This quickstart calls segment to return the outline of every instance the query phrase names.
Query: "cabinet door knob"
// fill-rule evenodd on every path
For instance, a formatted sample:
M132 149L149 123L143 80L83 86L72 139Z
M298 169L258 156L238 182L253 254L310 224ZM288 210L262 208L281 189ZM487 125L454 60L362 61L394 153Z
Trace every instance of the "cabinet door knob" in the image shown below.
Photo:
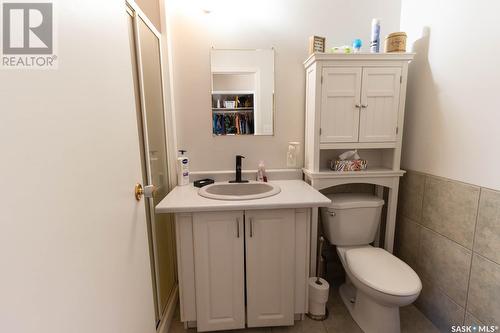
M361 108L367 108L368 106L368 104L363 104L362 103Z
M359 104L355 104L356 109L357 108L361 108L361 105Z

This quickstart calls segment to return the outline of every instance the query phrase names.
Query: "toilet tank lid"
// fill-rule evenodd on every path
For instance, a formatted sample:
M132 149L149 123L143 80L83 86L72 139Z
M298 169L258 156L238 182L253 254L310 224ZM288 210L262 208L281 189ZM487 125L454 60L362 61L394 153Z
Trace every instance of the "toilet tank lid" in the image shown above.
M366 193L337 193L335 194L331 194L326 196L333 202L330 205L331 208L338 209L361 208L379 207L384 204L384 200L374 195Z

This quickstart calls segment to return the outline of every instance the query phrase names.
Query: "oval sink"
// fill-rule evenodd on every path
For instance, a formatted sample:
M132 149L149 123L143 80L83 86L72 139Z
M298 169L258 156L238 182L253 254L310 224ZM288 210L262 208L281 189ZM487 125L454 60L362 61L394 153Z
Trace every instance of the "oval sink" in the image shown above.
M277 194L281 191L280 187L270 183L252 182L247 183L216 183L200 188L198 192L201 196L208 198L220 200L248 200L269 197Z

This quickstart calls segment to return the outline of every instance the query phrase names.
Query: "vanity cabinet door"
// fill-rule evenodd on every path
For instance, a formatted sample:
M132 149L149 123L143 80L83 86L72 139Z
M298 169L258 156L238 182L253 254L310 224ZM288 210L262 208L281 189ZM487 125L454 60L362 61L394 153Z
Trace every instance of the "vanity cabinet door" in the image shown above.
M341 142L358 142L359 119L360 111L359 107L360 103L362 67L327 67L323 68L322 77L321 110L320 114L321 120L320 143Z
M197 331L206 331L245 328L244 254L243 211L236 212L205 212L193 214L193 235L195 270L197 326Z
M361 100L360 128L359 142L387 142L396 141L398 120L399 100L401 81L401 68L397 67L390 67L376 68L364 67L363 72Z
M247 300L247 327L294 325L294 297L295 275L295 211L291 209L246 211L245 216Z

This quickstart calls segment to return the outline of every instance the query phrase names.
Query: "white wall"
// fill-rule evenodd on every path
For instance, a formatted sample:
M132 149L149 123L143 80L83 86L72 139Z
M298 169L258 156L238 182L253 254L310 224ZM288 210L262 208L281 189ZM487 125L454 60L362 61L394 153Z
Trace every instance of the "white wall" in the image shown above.
M401 31L406 31L417 55L410 67L406 112L402 166L411 169L495 189L500 189L500 176L498 172L500 164L500 67L498 63L500 56L500 25L498 19L500 8L500 2L488 0L468 1L444 0L402 0Z
M241 1L220 0L204 1L167 0L172 50L172 63L178 147L188 150L191 161L191 170L229 170L234 168L234 156L239 153L247 157L244 163L244 169L256 169L259 160L265 160L267 168L286 168L286 152L289 141L304 141L304 103L305 75L302 63L307 57L308 38L313 34L327 37L327 46L350 44L354 38L362 38L366 48L370 33L371 18L379 16L382 20L382 35L399 30L400 0L362 0L358 1L338 0L318 0L314 1L282 0L271 1L267 0ZM274 136L244 137L213 137L211 129L210 100L210 66L209 51L212 46L219 48L265 48L276 47L276 120ZM211 14L206 14L201 10L204 5L212 9Z

